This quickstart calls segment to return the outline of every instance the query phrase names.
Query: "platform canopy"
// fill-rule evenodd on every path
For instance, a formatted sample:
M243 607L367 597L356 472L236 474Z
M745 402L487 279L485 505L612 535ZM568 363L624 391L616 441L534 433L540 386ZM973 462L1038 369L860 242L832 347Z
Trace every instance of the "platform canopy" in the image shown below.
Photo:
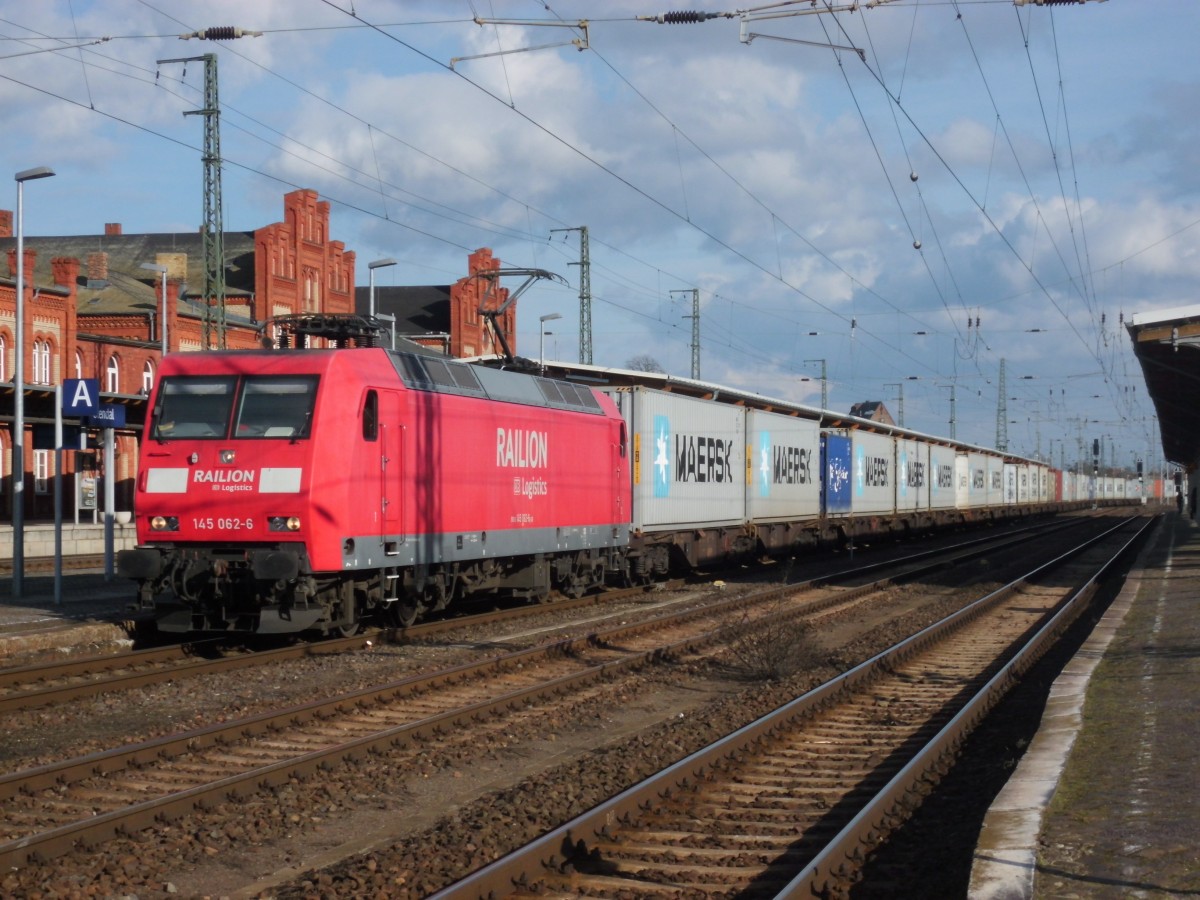
M1142 367L1148 390L1157 412L1165 458L1194 472L1200 462L1200 304L1127 317L1126 326L1132 338L1135 354Z

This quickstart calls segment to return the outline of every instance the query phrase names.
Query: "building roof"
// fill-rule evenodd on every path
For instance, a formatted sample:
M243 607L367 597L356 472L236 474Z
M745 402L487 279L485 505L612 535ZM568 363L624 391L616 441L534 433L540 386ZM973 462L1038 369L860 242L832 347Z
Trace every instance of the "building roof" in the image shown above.
M33 286L44 289L54 287L50 261L58 256L80 260L77 294L79 315L95 315L140 313L157 308L160 274L139 268L144 263L155 263L159 254L186 254L185 296L197 297L202 293L205 279L203 239L199 232L157 234L116 234L33 237L23 237L25 248L37 250L35 271L25 275ZM254 232L227 232L223 236L226 265L226 297L251 297L254 293ZM106 253L108 278L99 282L88 277L88 257L99 252ZM0 238L0 252L5 253L16 244L15 238Z
M860 418L883 422L887 424L894 424L894 420L882 401L863 401L853 405L850 410L850 415Z
M1194 471L1200 464L1200 305L1152 313L1130 315L1126 326L1132 340L1135 354L1141 365L1148 390L1157 412L1165 459Z

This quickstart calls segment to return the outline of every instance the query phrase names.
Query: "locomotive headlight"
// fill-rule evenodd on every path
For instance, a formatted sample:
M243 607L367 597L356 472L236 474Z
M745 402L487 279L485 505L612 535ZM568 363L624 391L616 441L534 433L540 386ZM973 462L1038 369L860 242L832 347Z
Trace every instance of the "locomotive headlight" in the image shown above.
M284 516L273 516L269 518L269 531L287 531L294 532L300 530L301 526L301 521L299 517L295 516L286 517Z
M224 449L226 450L221 450L219 455L221 463L228 465L234 463L236 456L235 451L230 449Z
M150 521L150 526L152 531L179 531L179 522L177 517L173 516L166 517L162 516L153 516Z

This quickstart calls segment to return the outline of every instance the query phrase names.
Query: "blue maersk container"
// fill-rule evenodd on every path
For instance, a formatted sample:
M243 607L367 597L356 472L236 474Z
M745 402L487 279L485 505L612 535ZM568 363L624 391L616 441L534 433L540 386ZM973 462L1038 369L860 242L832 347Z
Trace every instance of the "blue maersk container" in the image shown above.
M823 476L822 505L822 513L826 515L839 515L850 514L852 507L852 442L850 437L826 432L821 439L821 464Z

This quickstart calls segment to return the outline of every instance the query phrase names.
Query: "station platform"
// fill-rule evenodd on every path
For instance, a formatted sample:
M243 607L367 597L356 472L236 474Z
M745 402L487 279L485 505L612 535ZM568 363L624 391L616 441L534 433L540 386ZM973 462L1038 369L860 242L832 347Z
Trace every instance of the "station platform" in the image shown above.
M62 527L61 545L63 556L96 556L105 553L105 529L102 523L64 523ZM26 560L41 559L52 557L55 551L55 528L52 523L34 522L25 524L23 547ZM136 527L124 517L129 514L120 514L122 518L113 524L113 551L136 546ZM13 527L6 523L0 526L0 566L8 573L8 563L13 559Z
M28 557L19 597L14 596L10 557L5 559L0 581L0 668L21 665L37 654L53 653L81 655L128 645L139 625L149 619L149 615L133 610L136 594L133 582L115 576L115 564L110 578L104 567L76 568L72 559L64 559L59 595L56 599L53 569L46 570L44 557Z
M1174 512L1165 515L1123 588L1079 652L1055 682L1037 734L987 815L975 854L969 896L981 900L1186 896L1200 896L1200 752L1200 530L1196 521Z

